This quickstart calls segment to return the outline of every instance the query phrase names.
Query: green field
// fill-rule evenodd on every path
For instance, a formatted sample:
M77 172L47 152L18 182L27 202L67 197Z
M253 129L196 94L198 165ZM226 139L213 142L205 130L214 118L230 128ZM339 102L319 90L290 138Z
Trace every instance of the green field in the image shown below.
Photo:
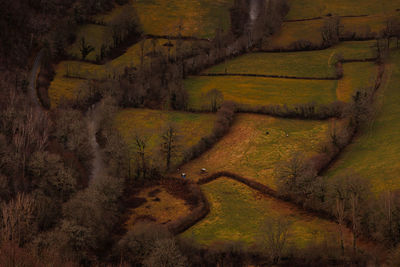
M357 37L367 37L372 35L377 36L380 32L386 28L386 22L390 16L374 15L365 17L347 18L341 18L341 25L343 25L343 29L341 31L344 33L349 32L347 33L352 33Z
M249 53L210 68L204 71L204 73L226 73L254 74L275 75L286 76L309 77L335 77L335 55L322 50L323 51L312 51L288 53Z
M376 115L376 119L367 127L363 130L361 135L357 137L354 143L347 147L345 151L336 163L327 174L328 177L345 173L347 169L351 169L358 173L362 176L371 181L373 190L377 192L400 189L400 179L397 178L400 171L400 165L396 163L400 152L400 136L398 133L400 130L400 109L399 105L400 99L400 91L397 89L400 81L400 53L396 52L392 54L391 65L387 66L386 73L387 82L379 91L379 95L376 101L378 106L378 111Z
M112 45L112 37L111 28L107 26L96 25L92 24L85 24L87 25L80 26L77 32L76 40L67 51L69 55L80 60L81 58L80 46L82 37L85 38L86 45L91 45L95 50L89 54L86 58L86 60L95 61L100 54L101 49L102 45L108 46Z
M333 242L338 241L338 228L335 223L310 216L297 209L293 206L284 202L269 198L262 195L242 184L225 178L221 178L201 187L204 192L211 205L211 211L206 218L182 234L184 236L194 238L198 243L206 245L218 241L242 241L248 245L256 243L267 237L262 223L269 217L282 216L293 223L289 229L288 246L304 247L311 241L323 241L325 237ZM348 231L345 232L346 243L350 243L350 235Z
M55 69L56 74L48 89L48 93L50 100L51 106L52 108L56 107L62 98L69 100L76 98L80 89L86 84L86 81L81 79L74 79L65 77L66 71L65 66L63 61ZM87 63L81 63L84 64L89 64Z
M130 4L134 6L139 17L142 26L145 33L156 35L168 35L177 36L179 32L179 26L182 26L181 34L184 36L192 36L205 38L209 38L213 37L217 28L228 30L230 26L230 15L229 10L233 4L233 0L171 0L167 1L161 0L132 0ZM96 20L106 23L108 23L124 9L124 6L118 6L109 14L96 17Z
M312 18L326 15L330 13L341 16L349 16L378 14L382 14L388 12L392 12L399 8L400 8L400 1L396 0L387 1L375 0L332 0L328 1L320 0L289 0L290 10L286 18L289 19L297 19Z
M326 139L329 121L308 121L284 119L279 119L263 115L247 114L238 114L230 132L209 150L196 159L186 164L182 167L182 171L187 173L189 179L197 180L202 177L200 170L205 167L208 170L209 174L220 171L228 171L242 175L250 179L253 179L270 187L275 188L274 173L275 164L290 157L296 152L304 152L305 155L310 156L314 154L318 149L320 144ZM265 134L268 130L269 134Z
M202 73L226 73L253 74L278 75L284 76L313 77L319 78L324 77L335 77L335 68L334 66L339 56L346 60L357 60L376 57L375 46L377 41L352 41L350 42L343 42L330 48L324 50L293 52L283 52L277 53L259 52L246 54L207 69Z
M122 75L126 67L138 67L142 64L141 60L142 56L142 44L138 43L128 48L124 54L103 65L99 65L91 63L79 61L63 61L58 64L56 68L56 75L49 88L49 95L53 107L57 106L61 97L68 99L73 99L78 94L78 89L77 84L83 84L85 79L94 79L99 80L112 77ZM176 40L158 39L151 40L149 39L144 41L143 46L143 63L144 67L148 67L151 61L151 55L155 50L157 54L162 52L165 56L169 55L173 59L176 55ZM199 43L198 41L196 45L193 41L184 41L181 48L181 51L190 51L193 44L198 47ZM173 46L169 49L164 45L170 42ZM80 79L71 79L64 76L74 77Z
M135 141L136 134L147 141L147 150L154 161L159 160L160 156L161 134L169 124L174 125L177 130L178 139L179 152L173 160L173 164L179 163L182 159L182 152L191 147L199 142L201 138L211 133L214 125L215 118L215 114L198 114L182 112L142 109L124 109L118 113L115 119L115 126L122 135L131 150L132 154L136 152Z
M303 42L306 41L310 42L314 46L320 47L323 41L321 33L321 29L323 26L323 20L316 20L312 21L292 22L284 22L280 30L275 34L264 42L262 48L264 50L294 49L293 43L301 41Z
M342 79L338 81L337 94L337 99L346 102L350 101L352 96L356 90L370 87L374 86L378 73L378 67L375 63L371 62L357 62L353 63L347 63L343 64L344 75Z
M286 104L290 106L301 103L302 104L314 102L318 104L327 104L336 100L336 94L337 80L306 80L284 79L253 77L238 77L224 76L214 77L192 76L184 81L184 86L189 94L189 107L198 110L210 110L210 100L206 95L209 90L216 89L223 93L224 100L234 101L238 103L254 106L259 106L273 104Z
M60 71L64 72L64 76L69 71L72 76L78 76L87 79L101 79L106 77L106 75L111 75L115 73L122 74L125 67L138 67L142 64L141 60L143 55L143 64L147 67L150 63L152 53L163 54L166 58L169 54L170 59L176 57L176 40L158 39L151 40L147 39L128 48L125 53L103 65L99 65L95 64L78 61L64 61L60 63ZM184 41L182 44L181 51L189 51L193 45L193 41ZM170 49L165 45L170 44Z
M343 59L348 60L360 60L368 58L374 58L377 56L376 47L376 43L375 39L370 41L354 41L342 42L332 47L325 50L327 53L331 53L334 51L337 53L342 55Z
M320 47L323 41L321 31L325 21L321 19L319 20L292 22L284 22L279 32L275 34L264 42L261 49L266 51L277 50L285 50L299 48L294 46L295 43L301 43L306 44L308 43L315 47ZM354 33L355 36L362 37L372 32L379 33L383 28L383 24L382 17L378 16L370 16L372 17L349 18L342 18L341 21L342 28L340 29L342 33ZM360 42L359 40L360 45L355 47L354 51L358 51L363 52L364 49L363 44L376 43L373 41ZM343 42L336 46L346 45L353 42Z

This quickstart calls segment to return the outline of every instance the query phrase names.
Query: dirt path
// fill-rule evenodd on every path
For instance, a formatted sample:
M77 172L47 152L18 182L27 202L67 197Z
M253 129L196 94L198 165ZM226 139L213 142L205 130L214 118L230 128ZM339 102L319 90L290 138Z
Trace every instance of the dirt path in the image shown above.
M37 55L34 62L29 78L28 93L29 99L31 100L35 107L43 109L42 108L41 102L40 104L37 94L36 87L36 85L37 77L40 69L42 56L43 56L43 48Z
M89 177L91 182L92 181L104 175L105 171L104 163L102 155L101 150L98 143L96 138L96 134L98 130L98 126L99 114L98 105L93 105L88 111L86 115L87 124L89 137L89 141L91 145L93 152L93 156L94 156L92 164L92 169Z

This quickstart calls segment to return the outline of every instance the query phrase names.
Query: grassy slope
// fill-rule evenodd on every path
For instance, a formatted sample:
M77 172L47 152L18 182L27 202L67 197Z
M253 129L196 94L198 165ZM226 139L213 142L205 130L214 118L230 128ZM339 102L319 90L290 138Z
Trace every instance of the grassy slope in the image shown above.
M101 47L103 44L107 46L112 44L111 32L111 28L107 26L96 25L92 24L85 24L87 25L80 26L76 36L76 40L67 51L69 55L79 59L81 58L80 46L81 38L84 37L86 42L86 44L90 45L96 49L90 53L85 59L95 61L97 56L100 55Z
M346 102L350 101L354 91L358 89L369 87L373 85L377 76L378 67L375 63L369 62L358 62L354 63L347 63L343 64L344 75L342 79L338 82L337 93L337 99Z
M127 49L127 51L122 55L103 65L99 65L86 62L76 61L62 61L57 66L56 73L57 73L49 89L49 95L53 106L57 105L61 97L71 99L76 95L78 87L74 86L77 82L64 76L69 72L72 77L78 77L86 79L102 79L108 76L116 74L117 76L123 73L125 67L138 67L141 63L141 44L135 44ZM166 39L156 39L155 42L156 46L155 50L166 55L168 54L168 48L164 45L170 41L173 46L170 51L170 56L173 57L176 55L176 41L173 40L169 41ZM150 62L150 57L148 56L153 50L153 42L150 40L146 40L144 44L144 61L143 63L146 67ZM194 41L184 41L182 45L182 50L189 50ZM82 79L79 83L83 83Z
M386 23L387 17L382 15L372 15L370 16L365 17L349 18L341 18L341 23L343 26L343 32L349 31L351 32L355 32L359 34L365 33L365 32L369 30L373 33L378 33L380 32L386 27Z
M400 3L399 0L384 1L378 0L332 0L328 1L324 0L289 0L290 10L287 19L300 19L317 17L325 15L329 13L336 14L341 16L352 15L366 15L382 13L392 11L400 7Z
M224 170L233 172L258 181L264 184L274 188L275 184L273 176L273 172L275 164L280 161L285 159L297 151L301 151L309 155L316 151L319 143L324 140L328 127L329 122L313 121L305 121L273 118L268 116L249 114L238 114L236 120L229 133L209 150L199 157L183 166L182 171L188 174L188 178L196 180L201 177L200 173L201 168L205 168L211 173ZM270 135L265 135L267 130ZM289 137L285 136L288 131Z
M189 107L196 109L209 109L209 101L206 96L207 91L215 88L222 92L225 100L234 101L238 103L252 105L284 104L291 105L299 103L307 103L311 102L320 103L330 103L336 100L336 91L337 81L296 80L291 79L258 78L250 77L190 77L184 81L184 85L189 94Z
M178 35L179 24L182 23L183 28L181 34L185 36L192 36L210 38L214 36L216 28L221 27L226 31L230 26L230 18L229 9L233 4L233 0L203 0L199 1L193 0L171 0L167 1L163 0L137 0L130 3L134 6L138 14L145 33L157 35ZM98 16L96 20L108 23L112 20L113 16L116 16L124 7L119 6L111 13L107 15Z
M323 20L311 20L313 21L290 22L285 22L278 33L274 35L265 42L263 44L263 50L270 50L289 49L292 43L302 40L308 41L315 46L319 47L322 43L322 38L321 29L323 26ZM371 30L372 31L377 33L381 31L383 27L382 18L379 16L374 16L372 17L350 18L342 18L341 23L344 27L340 30L344 32L355 32L359 35L367 31L365 26L369 25ZM345 45L348 42L344 42ZM357 48L361 49L362 47Z
M340 54L343 58L349 60L354 59L375 58L375 41L352 41L350 42L343 42L333 47L323 50L295 52L267 53L250 53L236 58L212 67L204 71L204 73L224 73L226 68L228 73L248 73L274 75L282 75L304 77L330 77L335 76L335 71L334 67L335 61L335 55Z
M224 73L226 67L227 73L255 74L278 75L306 77L335 77L335 71L334 64L337 63L333 60L329 62L331 55L325 51L309 51L311 52L288 53L249 53L226 62L226 64L222 63L204 71L206 73Z
M313 20L315 21L293 22L284 22L279 32L275 34L265 42L264 41L262 49L273 50L284 48L288 48L293 43L300 40L306 40L310 42L316 46L321 46L322 42L321 28L323 27L323 20Z
M399 134L400 128L400 110L399 106L400 100L400 94L398 87L400 80L400 53L396 52L392 55L391 66L387 67L388 84L380 89L377 101L379 104L379 111L376 118L362 133L353 144L349 146L336 163L330 170L327 175L329 177L346 172L346 169L351 168L367 179L371 181L374 192L381 192L385 190L391 190L400 189L400 180L397 178L400 171L400 166L397 162L400 154L400 138Z
M294 245L298 247L303 247L310 241L314 240L321 241L326 237L331 237L336 241L338 237L337 225L331 222L307 215L290 205L262 195L242 184L225 178L220 179L202 186L202 188L211 204L211 212L206 218L196 225L183 233L183 236L192 237L198 242L206 245L219 240L227 240L242 241L248 244L254 243L265 237L265 233L262 226L264 220L268 217L283 216L292 222L290 233L288 240L289 245ZM350 240L349 233L345 232L346 239L348 244Z
M118 113L115 120L115 124L132 151L133 154L135 150L134 137L138 134L144 136L147 141L148 152L151 152L152 156L157 159L159 153L161 140L160 136L163 130L170 122L177 127L180 138L179 143L180 147L179 150L183 151L194 145L203 137L211 133L214 125L215 115L213 114L199 114L180 112L143 109L125 109ZM182 155L180 152L175 159L174 157L173 163L178 163L182 159Z
M144 189L138 194L134 196L137 198L143 198L147 201L140 206L129 211L130 215L126 223L126 227L128 230L133 227L138 218L143 217L151 216L157 222L161 224L166 223L170 221L175 220L180 217L185 216L189 211L189 207L184 200L175 197L168 193L163 187L159 186L154 186L149 188ZM150 193L155 190L161 191L152 197Z

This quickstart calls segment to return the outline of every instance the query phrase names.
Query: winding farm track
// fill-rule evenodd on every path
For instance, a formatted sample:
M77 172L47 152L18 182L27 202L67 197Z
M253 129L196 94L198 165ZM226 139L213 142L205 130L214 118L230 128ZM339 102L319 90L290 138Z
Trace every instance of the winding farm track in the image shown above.
M93 152L93 162L92 168L89 179L91 180L101 176L104 172L104 164L102 156L99 145L97 142L96 135L98 128L98 105L93 105L89 110L86 115L87 124L89 137L89 141L91 145ZM36 84L41 64L41 60L43 56L44 51L43 49L39 51L36 57L29 76L28 94L29 100L33 103L34 107L44 112L46 111L41 104L38 97L36 89Z
M88 129L89 141L92 148L93 154L93 159L91 172L89 177L91 182L97 178L101 177L105 172L104 162L103 159L100 147L97 141L96 135L98 128L98 105L93 105L88 111L86 115L87 125Z
M28 93L29 99L31 100L35 107L42 109L44 108L42 106L37 95L36 87L36 83L41 64L41 60L44 52L43 48L42 50L40 50L36 57L33 65L31 71L29 78Z

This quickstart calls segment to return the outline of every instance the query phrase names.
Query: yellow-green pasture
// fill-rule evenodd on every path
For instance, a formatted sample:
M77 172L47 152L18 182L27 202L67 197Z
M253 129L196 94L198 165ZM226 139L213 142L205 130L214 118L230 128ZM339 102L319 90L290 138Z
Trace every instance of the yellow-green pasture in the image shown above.
M176 128L177 136L177 145L176 154L172 159L172 164L179 164L183 157L183 152L199 142L201 138L211 133L214 126L215 114L199 114L183 112L142 109L124 109L118 113L115 119L115 125L129 147L132 155L135 155L136 149L136 145L135 141L137 136L144 140L146 144L147 155L155 162L165 167L165 161L160 152L162 139L161 136L169 124Z
M215 242L222 241L240 241L247 245L257 244L267 238L267 230L265 226L265 221L269 218L275 218L280 217L290 222L288 232L287 247L295 246L300 248L305 247L312 242L322 242L326 240L339 246L339 237L338 226L333 222L321 219L317 217L309 215L290 204L262 195L256 191L238 182L224 178L220 178L217 180L201 186L211 206L211 211L207 217L194 226L190 228L181 235L184 237L192 238L198 243L204 245L209 245ZM350 246L351 242L351 235L347 228L344 232L345 244Z
M400 82L400 53L397 51L392 54L391 63L386 66L385 82L378 92L376 112L375 119L371 118L371 121L356 138L353 144L349 145L341 155L339 159L327 174L328 177L345 174L350 169L371 182L373 191L377 193L390 190L400 189L400 181L399 176L400 170L400 166L397 162L400 155L400 109L399 105L400 101L400 92L398 87Z
M282 76L311 77L317 78L326 77L336 77L335 66L337 60L336 56L323 50L319 51L292 52L270 53L259 52L246 54L212 67L204 71L204 73L224 73L249 74L276 75Z
M67 49L67 53L71 56L78 59L82 58L80 47L81 49L81 41L84 37L86 45L91 45L95 50L87 55L86 60L94 61L100 56L101 52L101 48L104 44L108 48L112 43L112 37L111 28L107 26L98 25L90 24L86 24L79 27L76 36L76 41Z
M63 61L58 64L56 68L56 75L49 88L49 96L53 107L57 106L61 98L74 99L77 95L79 87L76 84L84 84L84 80L94 79L97 80L116 77L123 74L125 67L149 67L151 63L152 54L157 53L161 53L166 57L174 58L177 54L177 41L164 39L146 39L128 48L124 54L103 65L79 61ZM198 47L203 42L184 41L179 49L182 53L189 52L194 47ZM76 79L66 78L71 77Z
M322 20L313 20L311 21L289 22L283 22L280 30L271 37L266 40L263 44L262 49L265 50L287 50L295 48L295 43L299 43L306 44L306 42L315 47L320 47L323 41L321 31L324 21Z
M206 168L209 174L220 171L227 171L239 174L249 179L255 180L272 188L276 188L274 174L274 170L276 163L287 159L297 152L302 152L306 156L311 156L318 151L320 143L326 140L330 121L309 121L285 119L280 119L262 115L248 114L237 114L235 121L228 134L226 135L209 150L204 153L200 157L189 162L182 167L181 171L186 173L189 179L197 180L204 176L201 172L201 168Z
M290 11L286 18L289 19L304 19L324 16L329 14L343 16L354 16L367 15L380 14L384 15L388 13L392 13L400 7L400 1L398 0L385 1L377 0L332 0L328 1L322 0L289 0Z
M233 101L242 104L253 106L260 106L272 104L285 104L289 106L314 102L317 104L327 104L336 101L336 94L337 80L309 80L270 78L258 77L228 76L191 76L184 81L184 86L189 95L189 107L198 110L210 110L211 102L210 98L207 96L207 92L213 89L217 89L223 94L224 100Z
M364 89L369 87L373 87L377 78L378 72L378 66L373 62L355 62L353 63L347 63L343 64L343 70L344 74L342 79L338 81L337 94L337 99L344 102L349 102L352 96L356 90L360 89Z
M184 36L191 36L205 38L213 38L216 28L221 28L226 31L230 26L230 14L229 10L233 5L233 0L171 0L167 1L163 0L132 0L127 5L133 5L139 17L140 22L144 32L148 34L177 36L179 33ZM104 15L98 16L94 19L105 23L109 23L122 12L125 6L117 6L111 13Z

